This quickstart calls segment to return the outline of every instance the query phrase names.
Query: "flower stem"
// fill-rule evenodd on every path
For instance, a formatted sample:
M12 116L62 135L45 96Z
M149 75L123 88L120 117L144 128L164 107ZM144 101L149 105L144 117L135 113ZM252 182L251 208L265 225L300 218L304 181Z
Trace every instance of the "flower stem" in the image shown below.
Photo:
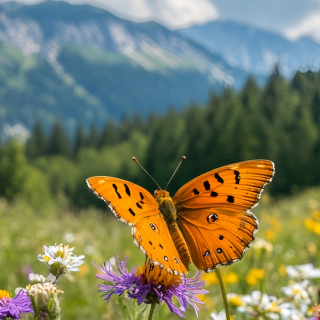
M224 287L222 276L219 268L217 268L215 269L218 277L221 291L224 304L225 307L226 317L227 320L230 320L230 316L228 306L226 294Z
M150 311L148 318L148 320L152 320L154 311L155 310L156 302L153 302L151 306Z

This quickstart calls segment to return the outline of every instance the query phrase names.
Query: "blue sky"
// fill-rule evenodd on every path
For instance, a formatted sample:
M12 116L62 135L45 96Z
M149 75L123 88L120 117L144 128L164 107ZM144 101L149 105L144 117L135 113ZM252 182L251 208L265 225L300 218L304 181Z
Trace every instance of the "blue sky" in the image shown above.
M320 43L320 0L68 0L72 3L88 3L106 8L123 17L138 21L144 21L152 19L156 20L172 28L180 27L215 19L226 19L245 23L254 26L279 33L290 39L294 40L302 36L307 36L312 38ZM20 2L29 3L39 2L39 0L20 0Z

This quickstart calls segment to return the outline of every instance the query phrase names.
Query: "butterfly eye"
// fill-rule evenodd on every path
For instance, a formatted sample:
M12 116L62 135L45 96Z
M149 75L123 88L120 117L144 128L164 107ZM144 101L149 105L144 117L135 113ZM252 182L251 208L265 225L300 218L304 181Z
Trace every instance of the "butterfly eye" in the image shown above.
M207 222L210 224L214 223L218 218L218 215L216 214L212 214L207 217Z

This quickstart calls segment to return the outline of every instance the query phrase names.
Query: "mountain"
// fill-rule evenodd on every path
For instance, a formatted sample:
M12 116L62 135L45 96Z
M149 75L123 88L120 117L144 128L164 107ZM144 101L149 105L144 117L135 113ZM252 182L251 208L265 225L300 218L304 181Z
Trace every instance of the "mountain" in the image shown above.
M307 38L303 38L296 42L292 42L277 34L239 23L230 21L222 21L216 20L204 24L191 26L180 30L181 34L202 45L212 53L220 55L232 66L241 68L249 72L256 74L269 75L276 63L279 63L281 71L285 76L290 77L298 70L305 71L310 69L317 71L320 67L320 45Z
M48 1L35 5L24 5L10 2L0 5L0 125L12 126L20 122L29 130L38 117L47 128L58 116L72 131L78 121L87 127L94 123L100 127L108 118L118 120L125 115L139 114L144 117L151 112L164 112L170 106L180 108L193 101L205 103L210 90L220 91L224 86L241 87L248 74L239 68L231 67L218 55L211 52L201 45L187 38L179 32L173 31L155 22L137 23L122 19L105 10L87 5L72 5L66 2Z

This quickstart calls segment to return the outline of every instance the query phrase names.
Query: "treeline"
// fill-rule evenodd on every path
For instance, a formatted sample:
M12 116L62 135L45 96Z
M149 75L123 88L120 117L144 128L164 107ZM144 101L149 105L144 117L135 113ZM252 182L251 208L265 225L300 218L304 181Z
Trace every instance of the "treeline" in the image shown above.
M119 177L139 184L152 192L156 187L150 178L130 159L135 155L161 186L165 186L182 155L188 157L167 189L173 194L185 183L200 174L226 164L252 159L270 159L276 164L276 174L274 180L268 189L274 196L298 192L301 188L320 184L320 73L307 72L303 73L297 72L291 81L286 81L276 69L265 87L258 87L253 79L249 79L240 93L227 89L221 94L212 96L206 106L191 105L181 112L171 110L165 115L150 116L146 121L138 117L132 118L124 118L121 123L108 122L102 130L97 130L93 124L88 132L84 132L79 124L72 143L67 137L62 126L57 121L53 127L50 134L46 135L40 123L36 123L31 137L24 147L14 142L2 146L0 150L0 195L12 199L17 195L22 196L35 205L54 201L58 197L65 196L73 206L103 205L86 186L85 179L93 175L106 175Z

